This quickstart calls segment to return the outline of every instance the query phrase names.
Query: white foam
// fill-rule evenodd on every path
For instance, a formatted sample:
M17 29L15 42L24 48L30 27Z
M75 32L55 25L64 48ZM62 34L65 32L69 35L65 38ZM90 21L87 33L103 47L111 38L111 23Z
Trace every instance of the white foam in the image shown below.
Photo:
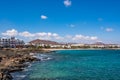
M40 59L44 61L45 60L49 60L53 58L48 57L44 57Z
M24 78L28 75L17 75L17 77Z

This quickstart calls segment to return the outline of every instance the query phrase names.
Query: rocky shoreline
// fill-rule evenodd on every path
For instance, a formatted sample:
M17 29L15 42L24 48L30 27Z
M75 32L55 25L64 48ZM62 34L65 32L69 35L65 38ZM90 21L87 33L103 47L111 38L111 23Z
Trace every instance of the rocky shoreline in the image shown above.
M29 66L29 65L25 63L28 62L40 61L41 60L35 57L32 57L34 56L29 54L32 52L36 53L35 52L45 53L49 53L49 51L37 50L10 50L12 49L8 50L4 49L6 50L0 50L0 80L12 80L13 78L11 74L9 74L17 71L21 71L24 70L25 67Z

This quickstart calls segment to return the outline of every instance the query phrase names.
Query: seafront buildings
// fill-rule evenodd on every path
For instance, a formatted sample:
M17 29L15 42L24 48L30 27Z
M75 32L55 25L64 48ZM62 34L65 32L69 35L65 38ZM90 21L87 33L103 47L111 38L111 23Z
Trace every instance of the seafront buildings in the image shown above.
M32 41L31 42L30 40L29 45L32 45L36 47L47 48L71 48L71 45L69 44L64 44L53 41L47 40L43 40L37 39Z
M32 45L38 47L43 47L52 48L61 47L61 44L58 43L53 41L45 40L36 39L36 40L31 41L30 40L29 45Z
M74 48L72 49L76 48L74 49L79 48L120 48L120 45L116 44L106 44L101 42L97 42L92 44L84 44L80 43L82 44L78 43L66 43L64 44L58 43L54 41L44 40L37 39L32 41L31 42L30 40L29 45L37 46L35 47L49 48L70 48L68 49Z
M56 42L55 41L45 40L38 39L31 41L27 44L25 44L23 40L17 39L14 37L10 37L12 38L0 38L0 47L3 48L22 48L26 46L27 45L28 46L32 46L42 48L61 48L70 49L85 48L120 48L120 45L118 44L106 44L101 42L97 42L92 44L88 44L76 43L63 43L65 44Z
M120 45L118 44L107 44L100 42L95 42L97 43L89 44L87 45L91 47L89 48L120 48Z
M12 38L0 38L0 47L3 48L12 48L23 47L24 45L24 41L22 40L17 39L14 37L10 37Z

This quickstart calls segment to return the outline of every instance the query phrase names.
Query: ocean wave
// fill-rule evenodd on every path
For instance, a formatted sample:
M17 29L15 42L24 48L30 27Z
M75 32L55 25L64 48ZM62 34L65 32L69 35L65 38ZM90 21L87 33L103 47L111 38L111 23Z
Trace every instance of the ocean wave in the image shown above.
M48 55L42 54L39 54L32 56L39 59L42 61L51 60L52 58Z
M20 80L24 79L27 75L15 75L14 77L13 75L13 80Z
M19 75L16 77L24 78L28 75Z

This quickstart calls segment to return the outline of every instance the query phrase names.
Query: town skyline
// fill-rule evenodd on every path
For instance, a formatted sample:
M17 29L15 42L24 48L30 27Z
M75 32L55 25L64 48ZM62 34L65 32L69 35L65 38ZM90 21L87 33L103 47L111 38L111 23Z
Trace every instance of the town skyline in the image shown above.
M31 41L36 39L49 40L60 42L66 42L85 43L92 43L96 42L111 43L119 44L120 42L119 33L120 35L120 14L120 1L116 0L108 0L110 1L104 0L96 0L98 1L92 0L83 0L85 1L79 0L55 0L51 1L47 0L20 0L1 0L0 3L0 12L1 10L0 17L0 37L9 37L14 36L27 42Z

